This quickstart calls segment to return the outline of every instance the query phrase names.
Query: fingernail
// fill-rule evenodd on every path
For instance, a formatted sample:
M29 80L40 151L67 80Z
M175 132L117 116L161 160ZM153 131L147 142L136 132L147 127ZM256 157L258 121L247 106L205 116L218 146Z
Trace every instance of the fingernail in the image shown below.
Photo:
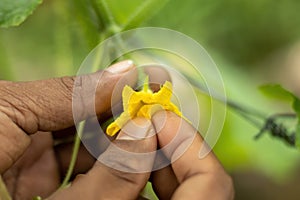
M137 118L135 119L130 121L123 127L121 131L118 135L116 139L119 140L139 140L148 138L156 134L155 133L155 132L151 122L150 121L143 118Z
M124 60L126 61L122 61L114 64L107 68L106 71L110 72L111 73L118 74L123 73L128 71L134 67L134 65L132 60Z

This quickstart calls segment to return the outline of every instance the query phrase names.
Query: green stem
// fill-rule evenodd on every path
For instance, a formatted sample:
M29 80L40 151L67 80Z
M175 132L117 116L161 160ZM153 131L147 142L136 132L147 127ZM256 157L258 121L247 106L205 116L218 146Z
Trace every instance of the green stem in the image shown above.
M112 14L107 4L106 0L99 0L95 3L98 5L98 8L100 12L101 18L106 26L109 26L113 24L117 24L116 23Z
M163 7L169 0L145 0L133 13L122 27L121 31L127 30L134 27L138 27L142 22L146 21L147 18L149 18L157 12L159 11L159 9Z
M70 33L69 29L66 25L70 18L68 14L63 8L67 7L68 3L67 5L65 1L61 1L54 4L54 11L56 16L54 16L58 19L55 26L55 32L54 37L55 41L56 58L54 66L57 66L54 68L57 76L63 76L70 75L74 72L73 61L72 50L70 38Z
M0 177L0 199L3 200L11 200L10 194L8 193L5 183L4 184L1 174Z
M64 188L69 184L70 180L71 177L74 169L77 158L81 140L80 139L83 133L85 124L85 121L83 121L79 123L78 130L77 134L76 134L74 143L72 155L68 169L67 173L60 187L60 188Z
M104 38L106 38L112 35L120 32L121 30L117 24L110 10L106 1L107 0L92 0L92 4L94 8L98 18L102 25L104 30L102 30L104 33L106 37Z
M235 110L234 110L237 114L246 120L250 123L255 127L258 129L261 129L262 125L263 127L262 123L261 123L255 118L247 113L237 109Z
M256 118L258 118L262 120L263 120L267 119L267 115L262 113L259 111L252 108L249 108L243 105L237 103L229 99L227 99L224 103L231 108L236 110L242 113L250 115Z
M221 102L233 109L237 111L241 114L242 113L245 115L249 115L255 118L257 118L261 120L265 120L267 119L267 115L259 111L252 108L248 108L245 106L237 103L232 100L228 99L225 99L219 95L208 91L200 82L189 77L189 79L194 87L195 87L201 91L212 97L212 98Z

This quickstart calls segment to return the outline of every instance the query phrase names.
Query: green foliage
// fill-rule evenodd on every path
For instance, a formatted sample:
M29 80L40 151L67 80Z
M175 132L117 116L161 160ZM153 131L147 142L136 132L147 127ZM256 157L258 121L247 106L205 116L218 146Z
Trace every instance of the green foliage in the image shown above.
M293 108L297 115L298 119L297 125L296 128L296 145L299 150L300 148L300 100L297 98L296 97L293 103Z
M103 30L103 28L99 20L96 12L89 0L77 0L75 1L67 1L68 7L69 7L71 12L72 12L72 16L77 25L80 29L79 28L80 37L84 39L86 42L89 49L90 49L94 48L97 43L98 45L100 35L99 32ZM66 12L65 8L63 12ZM72 31L75 32L77 31Z
M169 0L136 0L126 1L110 0L112 1L107 1L107 5L108 4L117 23L118 23L122 30L126 30L140 26L143 23L148 20L158 12L164 6L166 5Z
M260 91L264 93L267 96L271 98L273 98L279 100L288 101L290 102L295 98L293 94L282 87L281 85L277 84L266 84L268 85L263 85L259 87Z
M265 93L267 95L271 97L275 98L279 100L287 100L290 102L298 120L295 130L296 131L295 136L295 144L300 150L300 101L298 97L291 92L287 90L281 86L277 84L272 84L270 85L264 85L260 87L261 91Z
M15 1L7 0L0 0L0 27L3 27L16 26L20 24L30 15L31 15L36 8L41 2L42 4L42 0L19 0Z
M153 26L161 26L177 30L189 35L198 40L208 48L216 51L223 55L226 59L241 67L245 66L253 68L260 62L276 51L281 50L294 42L300 36L300 20L299 13L300 1L296 0L275 1L271 0L254 0L250 1L246 0L191 0L187 1L177 0L172 0L172 5L164 7L160 13L150 20L149 24Z

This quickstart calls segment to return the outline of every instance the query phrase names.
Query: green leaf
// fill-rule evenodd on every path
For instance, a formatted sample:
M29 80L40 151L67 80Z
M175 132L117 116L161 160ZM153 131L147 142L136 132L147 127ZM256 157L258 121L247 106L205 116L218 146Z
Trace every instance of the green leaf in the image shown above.
M299 150L300 148L300 101L296 96L293 103L293 108L297 115L298 119L297 125L296 128L296 146Z
M273 98L279 100L288 101L292 101L294 99L294 95L289 91L282 87L281 85L277 84L266 84L268 85L263 85L259 87L259 89L262 93L271 98Z
M295 143L296 141L296 146L299 150L300 148L300 123L298 118L298 122L296 128L296 132L295 139L296 137Z
M267 85L264 85L260 87L260 90L265 94L268 96L281 100L286 100L292 102L292 107L295 112L296 113L298 122L297 121L295 136L296 147L299 149L300 149L300 101L298 97L291 92L282 87L281 85L277 84L271 84Z
M293 108L297 115L300 116L300 101L295 95L294 97Z
M4 27L17 26L23 22L29 15L31 15L38 5L42 3L42 0L0 0L0 27Z

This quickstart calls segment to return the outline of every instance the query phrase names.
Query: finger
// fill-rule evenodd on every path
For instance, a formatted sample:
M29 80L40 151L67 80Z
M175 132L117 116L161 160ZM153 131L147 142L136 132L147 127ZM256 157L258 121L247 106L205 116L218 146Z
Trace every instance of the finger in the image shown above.
M230 177L228 176L219 162L211 151L206 157L199 159L199 152L203 144L208 148L202 138L192 126L174 113L168 112L158 112L152 119L153 124L158 134L158 141L159 145L163 150L165 154L170 160L172 164L172 168L180 185L173 196L174 199L180 199L184 198L189 199L233 199L233 189Z
M30 138L27 134L32 134L38 131L53 131L63 129L69 127L74 124L72 109L73 84L77 85L79 89L76 94L79 99L83 99L83 102L77 101L82 108L77 113L79 120L85 118L95 110L98 114L110 107L110 101L112 92L116 83L122 78L123 82L119 85L120 87L127 82L134 83L136 74L134 70L130 72L131 69L134 69L132 62L124 61L114 65L106 70L98 72L93 74L80 76L76 79L80 82L74 83L75 77L66 77L47 80L28 82L19 82L15 83L11 82L0 81L0 161L0 173L2 173L14 163L23 153L30 143ZM95 96L96 107L92 102L86 100ZM96 90L90 90L93 86ZM98 84L99 76L101 82Z
M173 170L171 166L170 165L156 171L152 172L151 177L151 181L153 189L158 198L162 200L168 200L170 199L177 188L179 184ZM163 163L167 162L164 160L167 159L163 154L158 152L156 155L155 162Z
M144 69L145 73L149 76L149 80L150 86L152 90L152 91L156 92L160 90L161 86L161 85L165 83L165 81L171 81L171 78L169 72L165 69L161 67L157 66L153 65L155 66L148 66Z
M98 114L107 110L111 105L111 97L114 87L119 80L127 75L135 67L131 61L122 61L102 71L87 75L83 75L76 77L67 77L28 82L0 82L1 86L0 93L0 112L4 113L16 124L27 133L34 133L39 130L44 131L53 131L63 129L69 127L74 124L73 115L77 116L79 120L85 118L95 111ZM130 76L124 80L130 83L135 82L136 73L130 73ZM77 109L77 113L72 113L72 100Z
M154 162L155 152L147 154L156 150L156 138L153 127L150 121L142 118L138 118L133 121L128 122L119 134L117 138L99 158L99 160L89 172L85 175L78 176L69 188L59 191L50 198L51 199L99 199L136 199L148 180ZM134 132L131 131L134 126ZM143 153L145 153L141 156L137 156Z
M74 144L75 143L69 143L65 144L62 144L55 147L55 154L58 164L60 173L60 177L62 177L63 178L66 174L69 167L72 155ZM78 153L77 157L72 174L72 178L81 173L85 173L92 168L96 160L87 150L81 143Z
M28 135L22 130L13 122L12 122L8 116L0 112L0 161L1 159L0 166L0 175L4 172L17 161L17 160L24 152L31 142L30 136Z
M40 132L29 136L33 139L31 145L26 150L24 154L19 158L15 164L11 167L3 174L3 178L9 192L13 199L31 199L35 195L39 195L45 197L52 193L58 187L59 183L59 175L57 163L55 161L54 153L52 148L53 142L52 138L50 133L42 133Z
M74 167L73 176L79 173L86 173L94 164L97 157L106 150L110 143L110 141L106 134L99 133L99 123L97 117L93 118L90 118L85 121L85 127L80 139L81 139L81 142L76 162ZM62 174L62 178L64 176L69 165L73 150L74 137L76 129L71 128L70 129L59 132L61 133L57 132L52 136L55 138L55 150L58 162L60 163L60 170Z

